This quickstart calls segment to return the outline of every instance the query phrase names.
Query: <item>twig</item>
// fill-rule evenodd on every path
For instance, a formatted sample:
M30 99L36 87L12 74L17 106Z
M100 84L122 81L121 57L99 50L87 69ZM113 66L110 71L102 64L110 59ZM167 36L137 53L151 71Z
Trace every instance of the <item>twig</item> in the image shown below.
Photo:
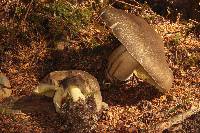
M187 111L177 115L164 122L158 124L152 129L155 133L155 131L158 132L162 132L162 131L171 127L176 124L178 124L182 122L186 119L192 115L197 113L200 112L200 101L197 105L196 103L196 106L194 105Z
M138 9L141 8L141 4L134 0L130 2L134 2L136 5L134 6L134 5L128 3L120 0L115 0L115 2L118 2L130 6L130 7L137 7ZM137 6L136 6L137 5Z
M31 1L28 7L27 11L25 15L24 20L26 20L28 13L30 10L31 6L33 2L33 0L31 0Z

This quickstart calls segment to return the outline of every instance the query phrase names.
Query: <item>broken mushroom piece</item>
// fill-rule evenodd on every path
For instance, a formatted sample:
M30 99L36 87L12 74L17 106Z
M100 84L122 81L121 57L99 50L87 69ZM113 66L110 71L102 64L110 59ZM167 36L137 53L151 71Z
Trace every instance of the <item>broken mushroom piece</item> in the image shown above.
M109 58L107 74L110 79L116 78L120 80L125 80L129 78L133 73L140 78L145 80L160 90L160 91L165 92L169 90L172 86L173 80L173 75L166 61L166 58L164 52L164 46L163 42L161 38L150 26L145 20L133 14L130 14L122 10L116 9L112 7L107 7L109 8L104 9L101 16L106 25L111 28L114 35L123 44L113 51L113 52Z
M64 126L64 130L66 130L66 132L92 132L90 131L97 127L96 126L98 119L99 115L104 108L107 108L107 104L103 103L99 85L95 77L94 77L88 73L80 70L69 70L65 71L56 71L52 72L46 76L34 91L37 94L48 96L53 98L54 105L56 110L60 115L63 121Z
M12 90L8 88L12 88L11 87L10 83L8 79L4 74L0 72L0 100L4 99L5 98L10 96L12 92Z
M80 100L85 101L90 97L93 97L94 101L96 105L96 111L98 112L103 108L107 106L106 104L102 102L102 98L99 85L98 82L95 77L94 77L88 73L80 70L68 70L66 71L56 71L52 72L45 77L39 85L34 91L35 93L43 95L50 97L53 97L54 106L55 106L57 112L60 112L61 107L63 103L63 102L71 100L74 102L76 102Z

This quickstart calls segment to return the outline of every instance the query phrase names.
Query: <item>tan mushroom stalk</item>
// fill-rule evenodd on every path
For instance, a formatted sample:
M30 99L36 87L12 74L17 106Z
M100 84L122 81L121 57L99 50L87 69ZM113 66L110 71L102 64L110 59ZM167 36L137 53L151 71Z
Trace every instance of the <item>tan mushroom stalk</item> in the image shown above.
M120 80L125 80L133 74L133 73L140 78L145 80L163 92L167 91L172 87L173 77L172 71L169 69L164 52L164 46L163 42L161 38L150 26L145 20L133 14L130 14L122 10L116 9L112 7L107 7L109 8L104 9L101 16L105 22L107 26L111 28L113 33L118 39L122 44L120 47L113 51L113 52L109 58L108 68L107 73L108 73L108 77L112 79L116 78Z
M94 102L96 105L96 111L99 112L106 104L102 102L102 98L99 85L98 82L95 77L94 77L88 73L80 70L68 70L66 71L56 71L52 72L45 77L39 85L34 91L35 93L43 95L50 97L53 97L54 106L55 106L57 112L61 112L60 111L62 104L66 99L66 101L73 100L71 101L76 102L79 100L85 101L87 98L92 97L94 98Z

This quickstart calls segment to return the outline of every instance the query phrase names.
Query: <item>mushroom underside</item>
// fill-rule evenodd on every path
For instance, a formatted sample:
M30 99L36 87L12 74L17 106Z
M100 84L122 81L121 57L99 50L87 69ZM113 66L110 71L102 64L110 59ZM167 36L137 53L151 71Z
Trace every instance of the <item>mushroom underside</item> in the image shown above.
M123 45L120 45L119 47L115 49L111 55L110 54L107 72L107 77L112 80L114 78L118 79L119 80L124 81L128 79L133 74L139 78L151 84L161 91L163 92L165 90L159 86L155 81L142 66L138 61L131 56Z

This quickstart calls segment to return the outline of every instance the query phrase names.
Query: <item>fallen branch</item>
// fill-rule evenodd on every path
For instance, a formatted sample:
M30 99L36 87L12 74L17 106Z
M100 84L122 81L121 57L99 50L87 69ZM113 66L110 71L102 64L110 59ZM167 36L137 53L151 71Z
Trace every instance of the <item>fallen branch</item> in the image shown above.
M178 124L184 121L184 120L197 113L200 112L200 101L199 103L193 104L191 108L187 111L177 115L171 118L164 122L158 124L154 127L151 129L151 131L156 132L161 132L167 129L168 129L174 125Z

